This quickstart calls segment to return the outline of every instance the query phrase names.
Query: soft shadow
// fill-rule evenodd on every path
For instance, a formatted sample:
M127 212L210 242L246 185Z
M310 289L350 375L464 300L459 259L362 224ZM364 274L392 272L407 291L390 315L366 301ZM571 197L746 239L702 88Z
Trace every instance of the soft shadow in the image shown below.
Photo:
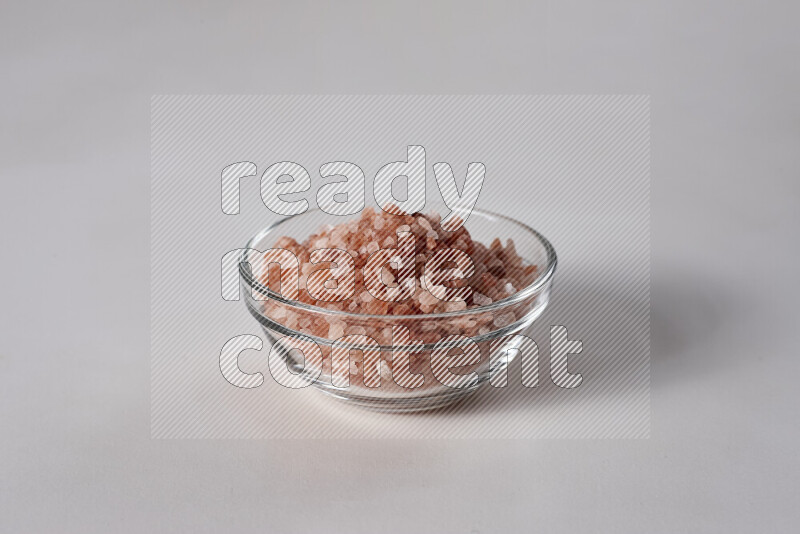
M662 388L680 380L701 378L715 367L698 359L696 349L712 342L723 324L745 304L736 296L725 292L711 280L673 271L669 276L654 278L651 285L649 311L647 290L634 291L624 284L592 283L602 277L574 277L563 282L552 295L550 306L527 334L539 345L539 388L526 388L521 385L520 359L516 358L508 368L508 387L496 388L487 385L457 404L427 413L420 413L417 417L438 416L444 413L479 413L494 414L522 411L551 409L580 400L606 402L615 397L622 399L640 394L649 387ZM569 357L570 371L583 374L583 383L576 389L563 389L554 385L549 378L549 326L559 324L568 328L570 338L583 341L583 353Z

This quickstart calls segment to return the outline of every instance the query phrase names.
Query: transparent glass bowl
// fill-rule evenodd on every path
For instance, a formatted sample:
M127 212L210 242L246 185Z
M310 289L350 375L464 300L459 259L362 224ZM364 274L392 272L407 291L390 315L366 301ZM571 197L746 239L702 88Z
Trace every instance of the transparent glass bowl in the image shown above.
M371 315L334 310L287 299L262 284L251 268L259 262L256 253L273 247L279 237L288 236L301 242L324 225L336 225L347 219L315 210L285 219L264 230L251 239L240 259L240 276L245 303L253 316L261 325L274 353L279 354L286 365L287 376L299 387L311 385L332 396L361 406L382 411L401 412L434 409L461 399L485 383L493 373L502 371L514 359L521 340L513 335L525 333L547 305L557 260L553 247L542 235L525 225L506 216L475 209L465 224L473 240L488 244L497 236L504 242L511 238L524 263L538 265L534 281L511 296L484 306L454 312L414 315ZM309 325L323 320L344 323L346 338L334 346L335 340L315 335ZM410 372L423 377L422 386L411 388L402 380L394 381L392 371L395 355L409 358L404 363ZM449 369L459 380L439 380L443 354L452 356L457 365L459 354L464 364ZM350 362L332 364L332 349L337 347L349 354ZM392 338L392 327L406 327L411 338ZM376 345L363 344L363 334L377 341L379 352L368 352ZM461 340L455 336L467 336L474 344ZM471 352L459 350L470 345ZM450 212L445 206L439 213ZM379 386L374 380L380 373ZM475 347L481 352L478 358Z

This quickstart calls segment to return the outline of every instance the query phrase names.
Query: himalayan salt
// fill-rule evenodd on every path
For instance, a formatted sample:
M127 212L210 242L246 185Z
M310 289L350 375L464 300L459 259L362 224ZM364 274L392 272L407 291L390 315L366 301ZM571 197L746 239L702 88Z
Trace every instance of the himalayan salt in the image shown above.
M492 299L476 291L473 291L473 302L479 306L483 306L488 305L492 303Z
M507 312L498 315L494 318L493 323L496 327L501 328L513 323L515 319L515 315L511 312Z
M343 336L345 331L346 324L344 322L332 321L329 324L329 329L327 333L328 339L335 340Z
M419 303L423 306L434 306L441 301L437 298L428 291L424 291L419 298Z
M445 311L449 312L467 310L467 305L465 301L454 301L445 303Z
M333 226L327 225L301 242L289 237L278 237L274 246L286 249L297 257L300 263L298 301L332 311L349 312L350 316L324 315L288 306L272 299L263 300L264 311L267 316L291 329L297 329L304 334L335 340L346 334L365 334L385 344L391 343L391 322L357 318L359 314L401 316L463 311L490 305L508 297L531 284L538 274L537 266L526 264L517 252L513 240L496 238L487 246L472 239L465 226L449 233L440 226L441 216L437 214L396 215L367 208L356 218ZM363 270L370 255L381 249L397 248L397 232L412 232L415 242L413 273L414 291L410 298L396 302L386 302L376 298L367 291ZM524 315L530 303L518 303L493 313L473 314L462 317L455 315L452 319L409 323L412 338L428 343L437 341L443 334L482 335L511 324ZM305 288L311 273L324 269L322 283L331 290L336 284L328 264L311 264L310 255L313 250L327 247L345 250L353 256L355 271L355 290L348 299L340 301L317 301ZM425 265L434 255L444 249L459 249L473 260L474 272L471 277L445 284L451 289L468 286L473 290L466 300L447 301L438 299L426 289ZM386 285L395 284L397 269L387 264L380 271L381 278ZM403 259L392 256L392 261ZM264 272L263 281L268 282Z
M366 335L367 333L366 329L360 326L350 326L345 329L345 332L349 335Z

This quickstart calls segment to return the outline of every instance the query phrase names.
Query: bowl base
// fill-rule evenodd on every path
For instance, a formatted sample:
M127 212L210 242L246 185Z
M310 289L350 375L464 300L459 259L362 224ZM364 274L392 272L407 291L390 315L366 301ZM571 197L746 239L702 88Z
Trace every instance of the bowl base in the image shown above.
M372 411L387 413L411 413L435 410L462 401L476 392L483 383L479 383L471 386L425 396L401 398L380 398L357 395L349 391L334 388L320 384L313 384L314 389L341 402Z

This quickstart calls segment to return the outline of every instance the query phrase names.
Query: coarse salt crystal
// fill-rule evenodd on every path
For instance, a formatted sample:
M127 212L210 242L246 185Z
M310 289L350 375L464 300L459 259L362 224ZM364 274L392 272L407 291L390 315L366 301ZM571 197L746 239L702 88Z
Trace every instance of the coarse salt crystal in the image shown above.
M328 339L333 340L340 339L344 334L346 323L335 321L329 323Z
M477 306L483 306L488 305L492 303L492 299L476 291L473 291L473 300Z
M498 315L494 318L493 323L496 327L501 328L509 325L513 323L515 319L513 312L506 312Z
M276 245L294 254L300 262L299 274L300 290L297 301L329 310L358 314L406 316L468 309L492 304L531 284L535 279L538 271L535 265L526 264L518 254L513 241L496 239L487 245L474 241L465 226L457 230L435 231L441 228L441 217L437 214L392 215L385 211L365 210L360 217L334 226L326 225L302 242L287 236L276 239ZM290 329L302 328L304 333L334 340L349 332L361 332L383 343L391 343L389 322L371 318L357 321L357 329L351 329L353 317L346 319L290 307L268 298L262 305L266 314ZM434 342L443 335L454 333L469 336L486 333L513 323L527 311L518 308L529 304L522 302L499 310L497 314L485 313L478 316L463 317L459 316L409 324L411 339L420 339L425 343ZM447 276L452 281L444 284L451 289L470 287L472 296L465 301L448 302L438 299L426 289L430 281L423 274L428 261L436 254L447 249L458 249L468 252L475 266L474 275L465 279L458 270L449 270ZM314 271L324 272L316 280L330 290L344 286L342 274L329 265L325 273L322 264L310 264L310 252L319 248L337 248L350 252L356 277L346 285L354 286L351 295L336 301L319 301L307 291L307 277ZM389 302L374 298L367 290L363 269L369 257L380 249L394 249L393 255L380 270L381 280L390 288L402 282L403 287L414 287L413 291L403 292L403 301ZM398 249L398 232L412 232L416 246L411 260L405 264L405 252ZM258 275L266 283L268 271L262 269ZM281 269L281 278L291 271Z

